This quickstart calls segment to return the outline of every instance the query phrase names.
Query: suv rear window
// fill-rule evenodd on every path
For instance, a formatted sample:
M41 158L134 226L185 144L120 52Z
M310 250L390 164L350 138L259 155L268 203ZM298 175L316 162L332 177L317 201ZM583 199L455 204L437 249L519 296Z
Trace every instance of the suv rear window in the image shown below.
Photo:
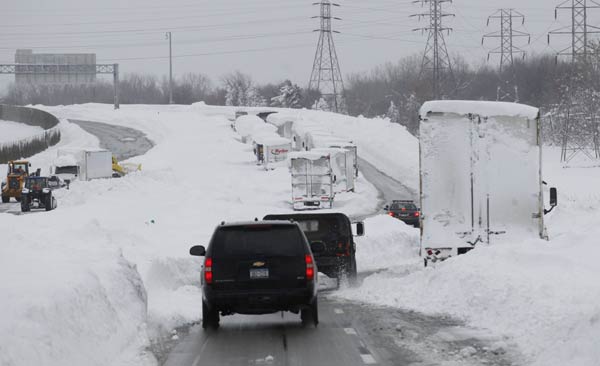
M403 208L407 210L414 211L418 210L417 209L417 207L412 203L393 203L390 208L390 210L402 210Z
M261 255L264 256L302 256L304 252L303 236L296 226L286 225L250 225L248 226L239 226L219 228L215 234L211 246L212 254L213 258L244 257Z

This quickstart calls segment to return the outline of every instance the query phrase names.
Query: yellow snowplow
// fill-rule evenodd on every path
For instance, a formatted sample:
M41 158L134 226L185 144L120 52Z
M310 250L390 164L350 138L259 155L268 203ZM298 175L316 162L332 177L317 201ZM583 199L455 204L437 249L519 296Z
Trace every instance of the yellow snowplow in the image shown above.
M114 155L112 158L112 163L113 177L122 177L129 173L142 170L142 166L141 164L129 163L119 163L116 157Z
M20 201L23 187L25 180L29 175L29 171L30 163L27 161L10 161L8 164L8 169L6 182L2 182L1 189L1 193L2 203L8 203L13 196L18 201Z

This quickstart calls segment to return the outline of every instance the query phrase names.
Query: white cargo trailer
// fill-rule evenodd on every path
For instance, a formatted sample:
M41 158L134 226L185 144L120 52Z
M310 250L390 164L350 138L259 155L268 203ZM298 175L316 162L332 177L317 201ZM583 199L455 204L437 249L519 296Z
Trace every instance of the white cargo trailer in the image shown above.
M355 188L354 166L353 152L349 150L337 148L315 148L310 151L325 154L329 154L333 176L333 188L335 193L341 193L350 191L354 191Z
M253 141L254 151L258 164L263 165L267 169L271 169L280 164L284 165L287 160L288 154L291 150L291 141L280 136L274 133L270 133L253 137Z
M324 153L308 151L309 152L291 152L289 155L290 168L292 181L292 202L294 210L300 210L330 208L332 207L335 194L333 187L334 183L330 157L329 153Z
M431 101L424 104L420 111L420 123L421 235L421 251L425 265L467 252L477 245L488 244L494 240L522 241L528 238L547 238L544 222L544 187L542 179L542 149L541 128L538 108L513 103L470 101ZM551 207L556 206L556 191L553 187L550 191Z

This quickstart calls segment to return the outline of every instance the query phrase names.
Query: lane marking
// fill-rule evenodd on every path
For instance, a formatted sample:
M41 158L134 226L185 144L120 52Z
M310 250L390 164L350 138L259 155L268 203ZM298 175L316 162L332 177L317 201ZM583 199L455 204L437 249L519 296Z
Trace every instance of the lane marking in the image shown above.
M361 357L363 361L363 363L368 364L377 364L377 362L373 357L371 354L360 354Z
M335 314L344 314L344 311L341 309L335 308L334 310Z
M199 354L194 360L193 364L191 365L194 366L198 366L201 358L201 354Z
M357 332L352 328L344 328L345 333L349 335L357 335Z

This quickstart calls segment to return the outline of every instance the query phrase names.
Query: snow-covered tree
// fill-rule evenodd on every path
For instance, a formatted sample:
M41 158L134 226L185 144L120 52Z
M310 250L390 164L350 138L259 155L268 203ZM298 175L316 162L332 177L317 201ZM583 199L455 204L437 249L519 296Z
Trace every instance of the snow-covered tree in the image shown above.
M222 79L226 90L226 105L231 106L248 106L256 94L251 77L238 71L234 72L234 73L227 75Z
M398 108L394 102L395 101L390 101L390 105L386 114L386 117L389 118L392 123L400 123L400 113Z
M311 109L315 110L328 111L332 110L329 104L325 99L326 98L321 97L319 100L315 101L315 102L311 108Z
M292 108L302 108L302 93L301 89L298 85L294 84L289 80L285 80L280 87L280 93L278 96L271 98L271 105L275 107Z

